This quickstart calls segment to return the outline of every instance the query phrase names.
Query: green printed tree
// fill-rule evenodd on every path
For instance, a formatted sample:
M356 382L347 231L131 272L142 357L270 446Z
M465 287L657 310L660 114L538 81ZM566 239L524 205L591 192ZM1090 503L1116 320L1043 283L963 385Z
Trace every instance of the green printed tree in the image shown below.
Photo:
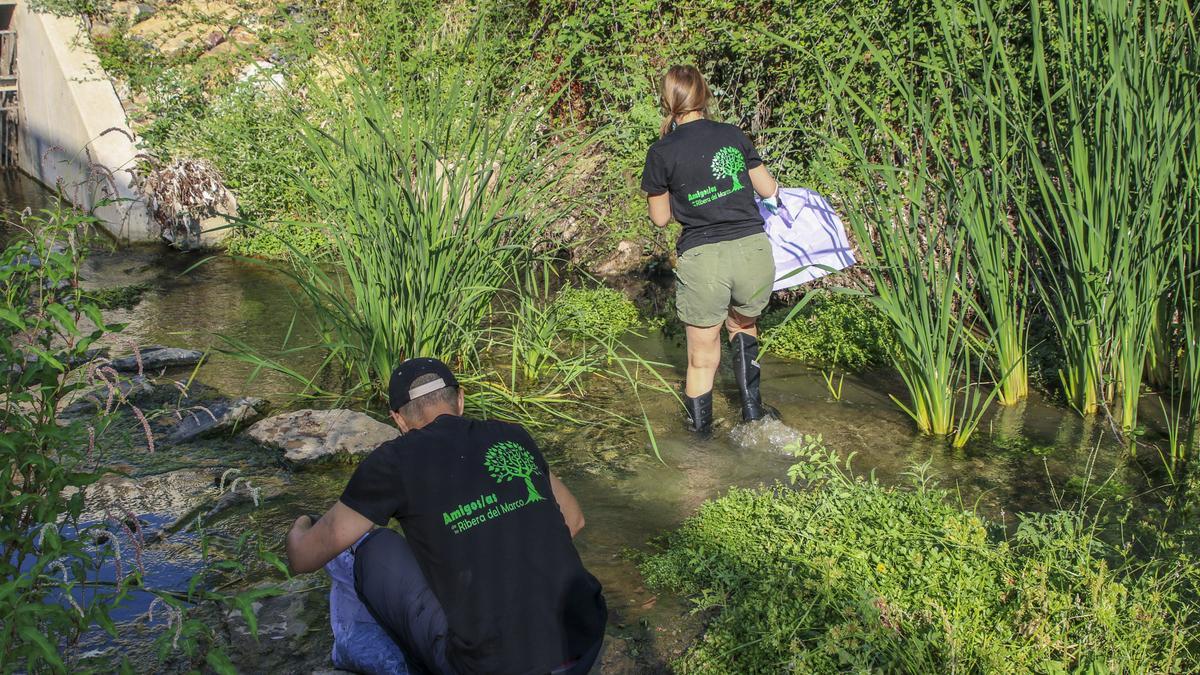
M503 482L518 478L524 479L528 494L527 503L545 499L537 490L531 480L532 475L541 474L531 453L518 443L510 441L504 441L489 448L485 455L485 465L492 477L498 482Z
M731 146L727 146L718 150L713 157L711 168L715 179L727 177L732 178L733 182L732 189L736 191L742 189L743 185L739 181L739 174L746 169L745 159L739 150Z

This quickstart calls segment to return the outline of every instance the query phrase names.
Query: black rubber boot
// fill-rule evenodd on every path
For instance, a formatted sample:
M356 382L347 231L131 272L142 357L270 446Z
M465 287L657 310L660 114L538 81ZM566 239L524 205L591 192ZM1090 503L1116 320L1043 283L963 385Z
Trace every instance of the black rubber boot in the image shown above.
M732 357L730 361L742 400L742 418L747 422L767 417L778 419L779 415L778 410L762 403L760 389L760 368L758 362L759 346L757 338L746 333L737 333L730 343Z
M713 418L713 394L711 390L697 397L683 396L688 415L687 428L694 433L705 435L711 433Z

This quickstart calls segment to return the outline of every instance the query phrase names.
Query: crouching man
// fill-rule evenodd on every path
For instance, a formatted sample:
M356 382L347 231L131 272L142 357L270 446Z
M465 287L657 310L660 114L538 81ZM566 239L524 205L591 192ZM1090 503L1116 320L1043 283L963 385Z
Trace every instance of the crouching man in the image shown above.
M353 551L356 591L367 608L401 648L413 673L586 674L598 656L608 614L598 581L583 567L572 540L585 521L573 494L551 473L530 435L519 425L463 418L463 393L448 366L434 359L410 359L393 371L389 387L391 415L402 435L378 447L359 464L338 502L313 524L311 516L299 516L286 539L289 563L294 572L315 572L378 525ZM392 517L400 523L404 536L384 527Z

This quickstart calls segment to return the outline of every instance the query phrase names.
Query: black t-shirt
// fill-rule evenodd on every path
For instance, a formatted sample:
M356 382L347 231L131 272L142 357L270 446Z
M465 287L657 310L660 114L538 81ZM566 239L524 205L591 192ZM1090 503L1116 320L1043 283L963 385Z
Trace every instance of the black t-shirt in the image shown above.
M479 421L445 414L423 428L409 432L378 447L360 463L342 494L341 502L381 526L395 516L446 615L449 630L447 656L459 673L543 674L584 653L603 637L607 614L599 582L583 567L551 488L547 464L531 437L521 426L495 421Z
M763 232L764 223L754 199L754 191L749 179L749 170L761 165L762 161L752 143L737 126L700 119L679 126L649 148L642 176L641 189L651 196L669 192L672 215L683 226L676 249L679 253L700 245L737 239Z

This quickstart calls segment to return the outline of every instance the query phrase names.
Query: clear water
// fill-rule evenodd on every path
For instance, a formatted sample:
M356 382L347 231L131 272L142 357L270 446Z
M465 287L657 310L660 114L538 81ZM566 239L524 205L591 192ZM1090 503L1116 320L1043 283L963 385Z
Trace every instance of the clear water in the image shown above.
M792 461L783 448L799 434L821 434L826 444L846 455L854 453L853 466L860 472L874 472L885 481L900 481L914 465L927 464L942 484L958 491L964 504L1001 519L1016 511L1050 509L1069 480L1089 469L1100 481L1110 476L1124 484L1145 483L1138 468L1098 425L1035 397L1020 406L992 413L969 448L956 452L939 440L922 437L888 396L901 394L899 381L885 372L846 376L840 400L834 400L820 372L797 363L764 358L763 397L782 412L782 422L736 427L736 391L727 375L719 381L715 414L724 420L711 439L700 440L682 430L682 409L666 394L643 398L662 458L655 457L644 431L635 428L597 434L593 428L559 428L536 435L553 467L578 497L589 523L576 542L587 567L603 582L618 631L643 631L644 648L662 654L676 649L685 604L679 598L657 597L643 586L629 551L645 550L649 541L673 529L704 501L732 487L782 482ZM198 258L154 247L96 253L83 271L85 283L93 288L147 282L152 288L134 310L115 314L128 328L110 343L119 352L131 341L214 350L196 378L227 393L263 396L282 406L297 386L286 378L268 372L249 382L253 366L216 351L229 345L220 335L271 353L281 348L284 335L292 330L291 345L307 344L314 337L297 312L286 278L266 267L219 257L197 266ZM351 469L344 466L292 474L283 495L265 504L253 518L280 539L296 515L325 508L337 498ZM684 358L682 339L655 334L630 342L646 358L676 365L664 375L675 383L682 379ZM248 475L283 472L263 450L264 458L248 462L243 455L230 455L228 465L246 469ZM185 550L178 561L161 566L165 578L149 580L174 584L176 571L194 569ZM290 356L288 365L306 374L316 369L320 354ZM235 531L248 523L245 514L222 522L221 527ZM616 398L605 405L628 405Z

